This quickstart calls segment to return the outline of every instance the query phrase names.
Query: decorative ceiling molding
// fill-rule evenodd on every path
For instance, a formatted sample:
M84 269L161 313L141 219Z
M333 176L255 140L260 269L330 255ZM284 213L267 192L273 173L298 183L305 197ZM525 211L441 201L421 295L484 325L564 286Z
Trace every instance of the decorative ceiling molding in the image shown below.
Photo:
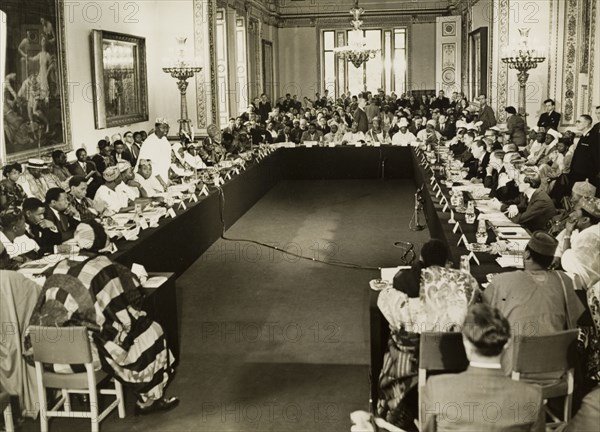
M361 27L364 29L373 28L381 28L386 26L403 25L423 23L434 23L439 15L433 14L403 15L383 16L366 20ZM333 29L342 28L350 28L349 18L345 17L322 17L318 18L298 18L290 19L286 18L280 21L279 27L313 27Z

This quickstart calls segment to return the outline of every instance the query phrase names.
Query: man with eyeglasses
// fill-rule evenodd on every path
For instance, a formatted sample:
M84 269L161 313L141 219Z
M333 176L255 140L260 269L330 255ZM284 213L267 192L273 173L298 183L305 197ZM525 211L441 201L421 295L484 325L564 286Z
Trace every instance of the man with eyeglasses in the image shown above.
M600 136L596 133L592 133L592 119L590 115L585 114L580 116L576 122L577 129L581 133L581 137L577 143L575 148L571 162L569 176L571 186L576 182L583 181L587 179L598 188L600 185Z
M126 157L134 167L137 162L137 155L139 155L139 148L135 155L133 146L134 142L134 136L132 131L126 131L123 137L123 143L126 145L125 152L129 157L129 158Z

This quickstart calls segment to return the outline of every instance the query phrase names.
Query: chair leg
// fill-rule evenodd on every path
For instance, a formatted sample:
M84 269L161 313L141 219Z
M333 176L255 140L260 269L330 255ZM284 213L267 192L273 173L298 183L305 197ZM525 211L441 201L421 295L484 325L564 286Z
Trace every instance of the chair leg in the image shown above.
M6 432L13 432L15 431L14 427L14 423L13 421L11 404L9 403L8 403L3 412L5 425Z
M43 383L41 365L38 361L35 364L37 387L38 385L38 394L40 413L39 412L40 422L40 426L41 432L48 432L47 399L46 389Z
M97 389L90 389L89 396L90 396L90 400L91 428L92 432L99 432L99 421L98 417L99 409L97 393Z
M571 418L572 404L572 394L568 394L565 398L564 407L564 421L565 423L569 422Z
M70 412L71 410L70 398L69 394L67 390L61 389L62 396L65 401L63 407L64 405L64 411L66 412Z
M115 388L116 392L116 398L117 396L119 402L118 405L118 412L119 418L125 418L126 414L124 396L122 384L116 379L114 379Z

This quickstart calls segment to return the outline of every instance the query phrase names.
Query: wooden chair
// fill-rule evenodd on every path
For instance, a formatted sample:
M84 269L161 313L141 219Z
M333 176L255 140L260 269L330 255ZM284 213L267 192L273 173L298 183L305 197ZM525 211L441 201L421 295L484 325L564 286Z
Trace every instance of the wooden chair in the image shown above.
M6 432L14 432L15 430L12 415L12 410L10 402L10 395L6 392L0 386L0 410L3 411Z
M466 356L462 339L462 334L459 332L423 332L420 337L418 380L419 408L419 421L421 424L421 419L422 396L426 382L428 372L445 372L452 373L461 372L467 369L469 362Z
M100 422L117 406L120 419L125 417L125 407L122 386L117 380L111 379L114 383L114 389L100 389L100 394L114 395L115 399L105 410L99 413L99 407L97 385L109 376L101 370L94 370L91 346L86 327L50 327L30 326L29 331L33 348L40 407L40 423L42 432L48 432L48 417L77 417L91 419L91 432L98 432ZM81 393L89 395L90 411L72 411L70 402L69 393ZM45 371L43 364L84 365L86 372L78 373L57 373ZM55 406L49 409L47 405L46 387L61 389L62 396Z
M554 421L546 425L550 427L555 427L570 420L571 416L572 400L574 385L574 374L575 344L579 331L574 329L543 336L516 336L513 340L514 346L512 380L521 380L537 384L541 387L544 400L560 397L564 397L563 420L560 419L546 407L546 411ZM541 374L550 374L563 375L555 380L536 381L536 376L540 378Z

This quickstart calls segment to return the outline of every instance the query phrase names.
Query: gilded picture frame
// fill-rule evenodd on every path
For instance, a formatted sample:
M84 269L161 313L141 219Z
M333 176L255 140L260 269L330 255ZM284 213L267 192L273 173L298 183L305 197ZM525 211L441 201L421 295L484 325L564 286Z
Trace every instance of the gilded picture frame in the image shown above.
M0 157L3 162L24 161L32 157L42 157L57 149L68 151L72 149L71 136L71 123L69 102L64 10L64 0L4 0L0 9L4 14L0 23L3 41L0 45L1 69L4 85L2 96L2 108L3 132L0 138Z
M124 34L100 30L91 30L92 73L94 97L95 128L101 129L132 124L147 121L149 117L148 110L148 100L145 38Z

